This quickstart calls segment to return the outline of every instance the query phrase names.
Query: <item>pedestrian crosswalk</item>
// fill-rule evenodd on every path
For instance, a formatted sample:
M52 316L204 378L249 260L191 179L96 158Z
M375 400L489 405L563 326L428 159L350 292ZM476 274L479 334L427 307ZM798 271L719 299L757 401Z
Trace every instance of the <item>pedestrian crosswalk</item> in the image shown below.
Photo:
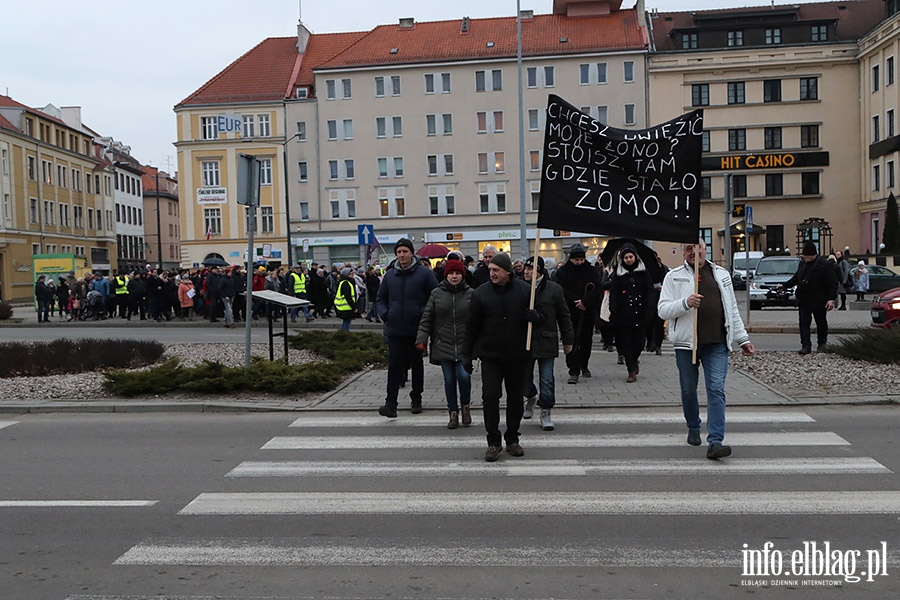
M480 425L447 432L443 413L389 420L357 412L304 414L262 443L257 453L228 470L219 488L202 491L177 510L177 519L234 524L236 519L250 518L273 525L254 538L222 535L226 529L212 529L206 538L187 526L185 536L153 537L139 541L114 561L120 566L460 567L592 567L740 569L740 546L732 534L700 548L673 535L619 541L591 528L630 519L661 518L660 524L677 524L679 519L765 519L842 516L888 517L895 522L900 512L900 492L883 484L894 472L876 457L861 455L847 438L821 425L802 410L734 410L729 413L727 441L735 447L735 456L718 462L705 459L705 449L687 446L682 416L676 410L638 410L630 411L557 411L559 429L551 434L526 421L521 428L527 456L516 459L504 453L499 463L484 463L485 433ZM273 535L278 519L297 516L321 523L354 523L354 533L323 538L309 533ZM558 525L574 518L570 539L544 538L520 532L522 515L536 514ZM469 532L446 536L446 523L456 517L471 519L502 519L500 529L510 531L505 543L480 534L478 524ZM418 534L410 538L398 531L398 519L416 522ZM892 549L889 562L896 566L899 554Z
M1 429L12 426L18 423L17 421L12 421L0 420L0 429Z

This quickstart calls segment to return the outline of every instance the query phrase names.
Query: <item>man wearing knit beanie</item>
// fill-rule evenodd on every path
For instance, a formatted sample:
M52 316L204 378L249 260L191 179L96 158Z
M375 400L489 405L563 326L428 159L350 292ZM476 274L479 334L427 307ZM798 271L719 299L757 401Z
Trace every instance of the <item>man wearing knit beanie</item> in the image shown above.
M811 353L811 323L815 318L818 345L817 350L822 351L826 348L828 333L827 312L834 309L837 296L837 277L835 269L830 266L825 258L819 255L816 245L812 240L806 240L801 255L802 260L796 273L786 282L778 287L782 289L796 286L795 292L798 311L801 342L800 354L805 355Z
M602 297L600 274L586 259L586 249L581 243L575 243L570 248L568 260L556 271L556 282L563 288L568 307L575 330L575 342L573 351L566 355L569 376L567 384L577 384L579 376L588 377L592 375L588 365L590 359L594 329L594 317Z
M524 384L529 355L525 348L528 322L539 322L543 319L537 311L529 310L530 288L524 281L512 276L512 261L507 253L494 254L488 266L490 282L476 288L469 305L462 353L465 369L471 373L473 359L480 358L482 367L482 399L488 447L484 457L488 463L499 460L505 438L507 452L514 457L524 456L524 451L519 442L519 428L523 414ZM501 436L500 425L500 403L504 386L507 392L506 431Z
M398 395L401 383L405 378L407 369L411 369L411 412L416 415L422 412L422 396L424 389L424 369L422 353L416 349L416 337L421 317L432 290L438 285L432 269L423 266L415 259L413 243L408 239L400 238L393 247L396 257L394 265L383 277L373 309L375 315L384 322L384 332L388 345L388 372L385 402L379 409L379 415L390 418L397 418Z

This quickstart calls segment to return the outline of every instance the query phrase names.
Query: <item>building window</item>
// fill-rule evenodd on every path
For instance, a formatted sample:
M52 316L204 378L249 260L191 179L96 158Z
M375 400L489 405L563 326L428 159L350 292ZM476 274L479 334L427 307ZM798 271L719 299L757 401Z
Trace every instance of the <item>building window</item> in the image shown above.
M345 179L350 180L355 179L355 161L352 159L344 159L344 171Z
M481 213L505 213L507 209L506 204L505 183L487 183L485 184L479 184L479 208Z
M261 233L266 234L274 233L274 207L267 206L265 207L261 207L260 211L261 219Z
M504 130L503 111L493 111L493 132L503 132Z
M819 178L819 172L803 172L801 175L801 190L802 194L811 195L816 195L820 193Z
M376 138L386 138L386 117L376 117Z
M603 105L597 107L597 120L604 125L608 124L608 107Z
M404 164L403 157L393 157L394 171L394 178L402 178L404 175Z
M254 137L254 129L255 121L253 115L242 115L242 137L246 138L250 138Z
M810 38L812 42L823 42L828 40L827 25L815 25L811 27L811 38Z
M692 84L692 106L696 107L699 106L709 106L709 84Z
M436 135L436 115L430 114L426 116L426 136L432 136Z
M260 159L260 185L272 185L272 159Z
M744 45L743 36L743 30L734 30L732 31L728 31L727 36L727 45L730 47L738 47Z
M781 80L777 79L763 81L763 88L764 94L763 96L764 102L780 102L782 98L781 87Z
M538 211L540 204L540 181L530 181L531 207L530 211Z
M332 141L337 139L337 120L327 120L327 139Z
M401 96L401 79L399 75L391 76L391 96Z
M205 140L215 139L218 137L217 124L217 117L201 117L201 138Z
M801 147L806 148L819 146L818 125L805 125L801 127Z
M306 161L298 162L298 181L303 182L308 182L308 164Z
M392 133L393 137L402 137L402 116L392 116Z
M331 218L336 220L341 219L351 219L356 217L355 204L355 189L337 189L329 191L329 202L331 210Z
M297 133L296 138L300 141L305 142L307 139L307 127L305 121L297 122Z
M429 186L428 190L429 200L429 215L451 215L456 214L455 207L455 194L453 186L449 185L447 186Z
M739 82L728 82L727 86L728 104L745 104L745 82L741 81Z
M766 127L764 130L764 145L765 149L782 149L782 127Z
M339 176L339 164L337 160L328 160L329 170L329 176L330 180L337 180Z
M334 80L326 80L326 96L327 100L332 100L336 99L336 88Z
M710 152L710 133L707 129L701 133L701 152Z
M586 85L590 83L590 64L579 64L580 78L580 85Z
M747 175L732 175L732 193L734 197L747 197Z
M378 199L380 207L380 216L384 218L393 217L401 217L405 216L405 195L404 188L400 187L395 187L391 188L378 188Z
M816 76L809 78L800 78L800 100L805 101L818 99L817 80Z
M553 66L546 66L542 68L534 67L528 67L526 74L527 88L549 87L554 87L555 83L555 71Z
M447 113L442 114L443 130L443 135L452 135L453 132L452 115L453 114Z
M491 70L491 75L492 87L493 91L502 91L502 70L498 69Z
M871 78L872 92L877 92L880 88L880 65L877 64L872 66L871 71Z
M202 187L218 187L220 184L220 180L219 161L205 161L201 163L202 181Z
M221 208L204 208L203 212L204 216L204 224L206 231L212 235L221 235L222 231Z
M375 86L375 97L385 97L385 82L383 76L377 76L374 78Z
M597 80L598 84L603 84L607 83L607 65L606 61L601 63L597 63Z
M502 70L498 69L495 69L490 71L479 70L475 72L476 84L476 92L491 91L502 91ZM488 81L488 74L490 75L490 79Z
M341 79L342 99L348 99L352 97L351 80L349 79Z
M434 78L434 74L425 74L425 94L435 94Z
M624 76L624 82L634 82L634 61L625 61L623 66Z
M531 171L540 171L541 167L541 152L538 150L529 150L530 168Z
M872 143L880 141L880 119L878 115L872 116Z
M299 203L300 213L300 221L309 221L309 202L303 201Z
M872 191L880 191L881 180L880 171L880 165L872 165Z
M635 104L624 104L624 125L635 125Z
M765 174L765 192L767 196L779 196L783 195L783 174Z
M703 176L701 179L701 199L709 199L712 197L711 184L711 177L707 176Z
M348 140L353 140L353 123L352 119L344 119L342 123L343 127L343 139Z
M441 83L442 81L441 92L444 93L451 93L451 73L441 73Z
M895 136L895 117L893 108L886 111L886 137L889 138Z
M539 131L539 115L540 113L538 109L528 109L528 125L529 131Z
M728 135L729 151L737 151L746 150L746 129L728 129Z
M766 28L765 31L765 44L770 45L781 44L781 28Z
M475 86L476 92L482 92L486 91L485 71L481 70L475 72Z
M39 222L38 201L36 198L30 198L30 221L32 224L36 224Z
M894 84L895 75L894 70L894 58L892 55L891 57L887 57L885 65L885 85L889 86Z
M681 49L698 49L698 33L692 32L688 33L681 34Z
M894 188L895 184L895 162L892 160L886 162L886 188L890 189Z

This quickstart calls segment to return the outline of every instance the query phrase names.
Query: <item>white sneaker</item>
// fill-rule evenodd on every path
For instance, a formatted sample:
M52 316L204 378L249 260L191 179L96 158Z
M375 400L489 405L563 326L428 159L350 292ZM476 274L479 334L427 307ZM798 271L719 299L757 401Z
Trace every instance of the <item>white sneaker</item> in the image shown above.
M534 412L534 408L537 400L537 396L533 396L526 399L525 408L524 407L523 418L526 419L532 419Z
M554 430L555 427L551 417L551 409L542 409L540 416L540 422L543 430L548 431Z

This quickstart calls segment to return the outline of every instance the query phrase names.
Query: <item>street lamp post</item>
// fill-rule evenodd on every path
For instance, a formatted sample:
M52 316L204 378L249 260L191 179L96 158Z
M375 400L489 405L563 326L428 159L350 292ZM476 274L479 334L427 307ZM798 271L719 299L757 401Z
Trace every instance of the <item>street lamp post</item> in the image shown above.
M287 151L287 146L289 142L300 135L299 131L288 138L282 143L283 149L283 159L284 187L285 213L286 223L287 261L288 267L293 264L291 233L290 205L289 196L289 171Z

